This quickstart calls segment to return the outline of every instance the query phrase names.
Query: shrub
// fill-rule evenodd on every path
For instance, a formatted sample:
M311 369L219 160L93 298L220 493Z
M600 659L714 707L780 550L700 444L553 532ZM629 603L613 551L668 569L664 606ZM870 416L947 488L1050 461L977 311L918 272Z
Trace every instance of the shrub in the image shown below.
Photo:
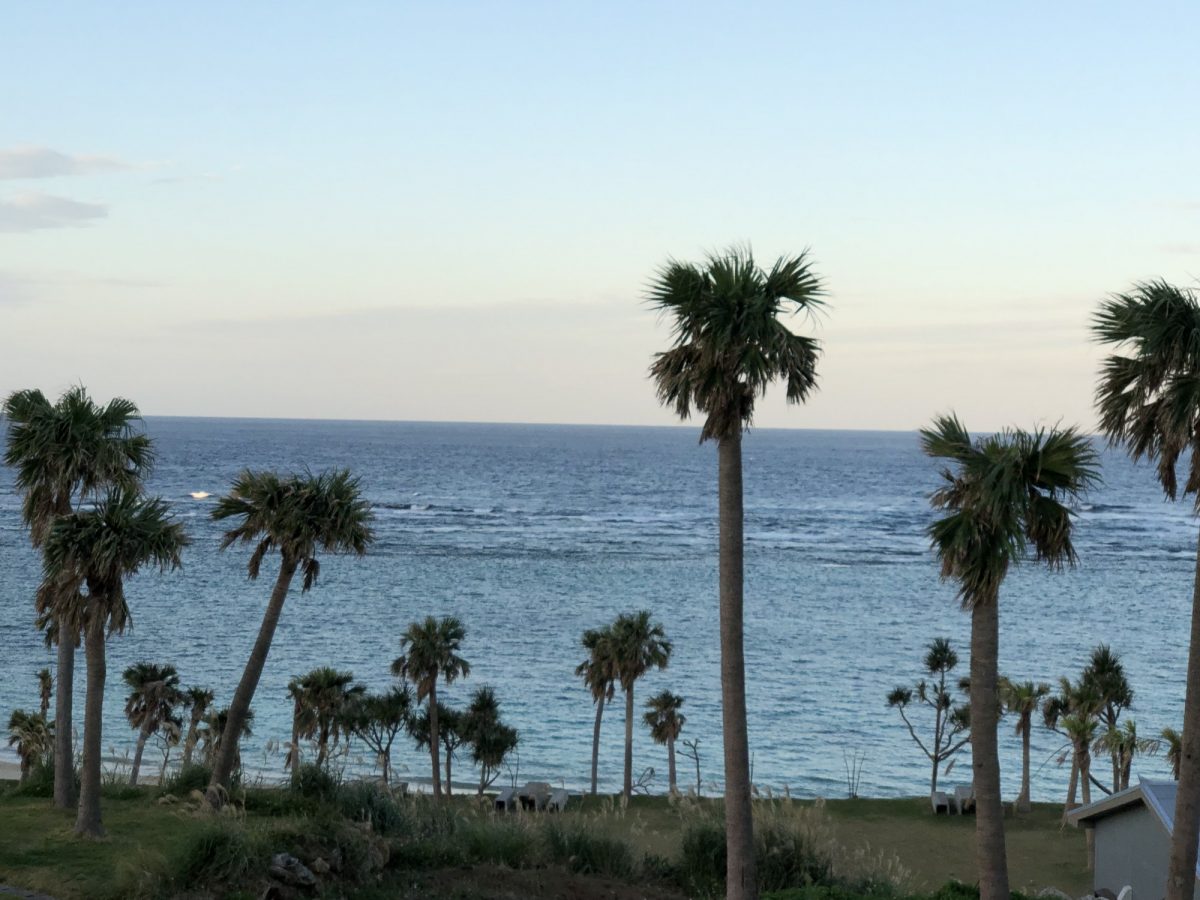
M160 785L160 793L184 797L188 795L194 790L205 791L211 779L212 768L201 764L189 764L170 774Z
M723 822L715 817L706 816L685 822L681 839L680 886L692 896L723 896L726 865L726 840Z
M27 779L16 787L13 792L15 796L42 798L53 798L54 778L53 762L42 760L34 764ZM78 794L79 782L78 770L75 774L76 788Z
M329 802L336 799L340 786L339 780L325 767L310 763L301 765L293 772L289 789L292 794L308 799L324 802Z
M581 824L563 825L556 822L547 822L543 828L543 840L550 862L566 866L572 871L582 874L598 874L620 879L630 879L636 870L632 853L628 845L621 840L596 834Z
M381 787L368 782L359 781L343 785L337 793L337 806L342 816L351 821L366 823L376 834L385 835L400 832L408 822L408 818L395 799Z

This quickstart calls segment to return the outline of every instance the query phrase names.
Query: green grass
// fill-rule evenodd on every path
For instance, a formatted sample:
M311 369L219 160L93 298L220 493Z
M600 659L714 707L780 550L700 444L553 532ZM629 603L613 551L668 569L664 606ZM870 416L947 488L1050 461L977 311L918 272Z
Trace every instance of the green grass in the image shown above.
M482 875L489 864L506 872L550 866L573 878L641 879L662 873L663 895L679 896L667 880L680 859L684 829L717 820L720 801L669 802L666 798L635 798L627 808L609 799L586 799L562 815L493 816L480 810L473 797L455 797L452 809L435 812L422 803L368 811L357 787L349 787L332 804L321 807L281 789L249 793L245 811L223 825L185 805L158 805L154 789L108 791L104 802L105 840L80 840L72 834L73 815L54 810L47 798L19 796L0 788L0 883L41 891L64 900L129 896L138 887L147 895L159 895L173 884L251 869L273 851L304 847L306 842L350 840L345 855L366 851L356 845L361 831L338 816L361 821L367 812L390 854L386 882L397 884L428 878L450 897L456 869L471 886L462 896L490 896L496 877ZM931 817L925 800L855 800L824 803L824 815L800 812L813 804L761 803L755 812L766 826L813 828L818 840L834 847L841 872L906 869L905 890L929 895L951 880L974 884L974 820L970 817ZM1082 831L1059 828L1060 807L1039 804L1031 814L1005 821L1012 888L1031 892L1051 885L1077 897L1089 888ZM530 871L528 879L511 888L516 896L540 880ZM842 896L811 892L796 894L797 899Z

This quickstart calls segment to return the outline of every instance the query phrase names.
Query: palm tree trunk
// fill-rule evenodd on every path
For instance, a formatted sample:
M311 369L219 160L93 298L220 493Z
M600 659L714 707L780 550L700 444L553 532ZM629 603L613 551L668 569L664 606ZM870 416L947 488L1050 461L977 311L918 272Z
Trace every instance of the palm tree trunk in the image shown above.
M72 743L72 716L75 646L75 634L66 635L60 622L57 652L57 676L55 704L54 806L61 809L74 808L76 801L74 754Z
M1023 717L1022 746L1022 777L1021 788L1017 803L1017 811L1023 813L1031 812L1030 785L1030 762L1031 722L1027 717Z
M999 630L998 597L994 595L975 605L972 611L971 634L970 685L972 761L976 803L976 856L981 900L1008 900L1009 892L997 741L998 709L997 683Z
M727 860L726 900L756 900L758 893L755 865L745 690L743 612L743 504L741 430L720 438L718 448L719 539L719 588L722 702Z
M1180 765L1174 814L1174 828L1166 889L1166 900L1190 900L1195 890L1196 878L1197 846L1200 841L1200 544L1198 544L1194 588Z
M1082 799L1084 806L1089 805L1091 801L1091 777L1090 766L1091 762L1090 753L1087 744L1083 742L1077 751L1081 783ZM1095 828L1086 828L1087 866L1088 871L1093 871L1095 862Z
M445 765L446 772L445 785L445 793L447 797L452 796L452 760L453 752L451 748L447 746Z
M668 764L669 792L672 796L677 794L676 761L674 738L668 737L667 743L668 753Z
M1067 824L1067 816L1069 812L1077 806L1076 800L1078 780L1078 757L1072 747L1072 764L1067 797L1064 807L1062 822L1064 826Z
M630 800L632 793L633 735L634 703L633 687L632 683L626 690L624 765L623 795L626 800Z
M300 766L300 729L298 712L294 711L292 731L292 738L290 752L287 760L294 778Z
M103 616L93 609L92 620L86 628L85 649L87 677L84 724L81 786L75 830L77 834L92 837L103 837L104 831L101 820L100 792L101 784L102 715L106 672L105 645L105 625Z
M599 744L601 731L601 720L604 709L605 701L603 695L596 703L597 708L594 726L591 771L591 795L596 797L597 791L598 757Z
M435 802L441 799L440 767L438 723L438 715L436 693L436 680L430 689L428 701L430 732L430 749L432 766L433 790L433 795Z
M931 780L930 793L931 799L936 792L938 781L938 761L936 757L932 761Z
M181 764L181 769L186 768L191 765L194 752L198 737L198 728L199 720L193 715L189 723L189 728L186 736Z
M28 754L24 754L20 756L20 767L19 784L25 784L28 780L32 770L32 756Z
M239 745L256 688L261 676L292 579L297 567L296 561L285 555L281 559L280 571L248 662L230 704L226 725L222 735L207 794L207 802L216 809L222 804L222 793L227 792L235 764L239 759Z
M136 786L139 775L145 747L147 741L150 734L148 728L144 726L140 729L137 742L129 780L130 786Z

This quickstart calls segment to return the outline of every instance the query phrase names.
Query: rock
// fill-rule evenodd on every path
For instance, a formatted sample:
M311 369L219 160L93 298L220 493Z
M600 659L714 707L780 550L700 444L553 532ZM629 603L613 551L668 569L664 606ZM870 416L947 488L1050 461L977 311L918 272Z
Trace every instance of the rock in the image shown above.
M171 805L179 803L179 798L171 793L160 797L157 801L157 805Z
M1046 898L1046 900L1074 900L1074 898L1060 890L1052 887L1045 887L1035 895L1039 898Z
M278 853L272 857L271 864L269 870L270 875L289 885L304 887L314 887L317 883L317 879L313 872L294 856L286 853Z
M323 858L317 856L310 864L311 870L318 876L326 876L331 870L331 865Z

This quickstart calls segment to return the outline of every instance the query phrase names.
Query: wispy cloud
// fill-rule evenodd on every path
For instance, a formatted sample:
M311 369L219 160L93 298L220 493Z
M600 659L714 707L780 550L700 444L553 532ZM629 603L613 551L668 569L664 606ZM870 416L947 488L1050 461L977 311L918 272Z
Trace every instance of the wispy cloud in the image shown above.
M1195 255L1200 256L1200 243L1170 243L1161 245L1161 249L1167 253L1178 254Z
M0 150L0 180L36 179L127 170L134 167L130 164L113 158L93 155L78 155L66 154L47 147L29 146L19 146L5 150Z
M19 233L44 229L83 226L106 217L109 208L105 205L84 202L37 192L22 192L5 197L0 197L0 232Z

